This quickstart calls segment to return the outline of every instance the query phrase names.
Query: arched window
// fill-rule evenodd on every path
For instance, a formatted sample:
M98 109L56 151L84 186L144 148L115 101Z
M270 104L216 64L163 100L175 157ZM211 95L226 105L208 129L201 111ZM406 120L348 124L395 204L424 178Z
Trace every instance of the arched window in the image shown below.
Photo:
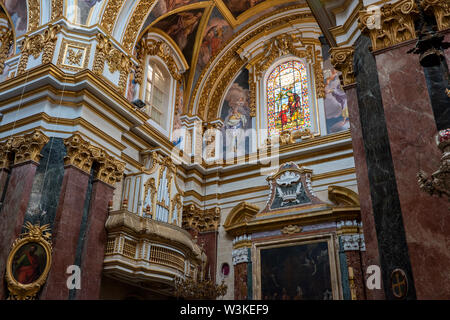
M147 105L147 112L152 120L165 129L167 129L166 125L168 116L170 92L171 88L171 79L170 75L160 63L155 60L150 60L148 65L147 74L147 80L145 94L145 101Z
M272 71L267 80L267 108L268 130L269 136L277 135L286 130L302 130L311 128L311 122L308 79L308 73L305 65L300 61L296 60L292 60L279 65Z

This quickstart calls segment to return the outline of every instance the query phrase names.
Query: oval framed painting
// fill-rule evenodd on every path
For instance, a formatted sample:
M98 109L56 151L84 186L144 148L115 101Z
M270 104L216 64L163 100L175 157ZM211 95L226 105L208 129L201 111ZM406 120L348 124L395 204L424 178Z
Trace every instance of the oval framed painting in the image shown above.
M45 282L51 266L51 243L41 234L39 235L29 232L14 242L12 249L8 257L6 272L6 278L11 299L16 299L20 300L27 299L33 299L36 294Z

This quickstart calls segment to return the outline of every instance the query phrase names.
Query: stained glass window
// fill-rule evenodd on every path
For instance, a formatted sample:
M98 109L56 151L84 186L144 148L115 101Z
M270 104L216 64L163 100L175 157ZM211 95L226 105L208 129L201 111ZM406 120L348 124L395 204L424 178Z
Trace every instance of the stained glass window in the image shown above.
M308 77L305 65L299 61L290 61L281 64L274 69L267 80L267 94L268 116L268 124L269 136L276 135L286 130L303 130L311 127L311 122L309 102L309 98Z

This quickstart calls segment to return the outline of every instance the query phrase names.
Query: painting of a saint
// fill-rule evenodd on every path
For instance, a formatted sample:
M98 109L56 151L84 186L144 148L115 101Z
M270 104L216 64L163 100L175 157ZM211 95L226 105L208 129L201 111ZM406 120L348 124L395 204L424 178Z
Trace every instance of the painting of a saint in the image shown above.
M156 23L154 27L160 29L169 35L177 44L179 48L183 53L186 59L186 61L190 62L192 58L192 53L196 35L199 23L203 14L203 10L192 10L178 13L170 16Z
M203 69L212 57L221 49L223 44L233 35L233 31L231 27L225 19L224 20L220 13L217 9L214 9L208 25L205 30L204 37L201 46L199 55L198 66L200 72Z
M248 73L248 71L243 71L229 89L225 97L225 101L221 113L224 124L222 128L223 132L224 146L224 158L234 158L234 156L241 156L249 152L249 138L246 133L246 130L252 127L249 106Z
M40 244L36 243L27 243L20 248L15 255L13 259L12 271L13 275L17 282L24 284L28 284L32 283L38 279L43 272L46 264L46 257L44 248Z
M180 119L183 112L183 108L184 104L183 99L183 86L179 86L177 89L177 92L175 108L174 113L173 130L172 143L177 147L181 148L182 143L183 141L183 137L181 129L182 127L181 119Z
M225 4L232 14L236 17L238 16L247 10L251 8L264 1L265 0L224 0Z
M330 295L332 290L330 265L328 251L328 243L324 241L320 242L282 247L263 249L260 251L261 263L261 298L268 300L319 300L330 299Z

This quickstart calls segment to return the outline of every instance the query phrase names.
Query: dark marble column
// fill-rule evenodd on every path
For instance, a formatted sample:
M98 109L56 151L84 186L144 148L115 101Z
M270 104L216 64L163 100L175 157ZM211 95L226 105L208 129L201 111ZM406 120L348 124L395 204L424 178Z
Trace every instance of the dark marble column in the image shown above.
M8 184L0 214L0 248L3 248L0 251L0 277L2 284L0 287L0 299L5 299L7 294L7 289L3 282L6 266L6 261L10 251L11 246L16 238L18 237L21 231L29 201L34 178L38 164L33 161L26 161L12 167Z
M88 186L89 174L69 164L65 169L59 202L53 226L53 257L51 269L46 283L39 298L50 300L61 299L66 300L69 296L69 290L66 283L68 276L66 273L67 267L74 264L82 216L85 203L86 191Z
M100 299L100 294L101 282L105 249L107 240L107 234L105 225L108 215L108 205L113 197L114 187L99 180L95 180L92 186L92 191L86 228L86 233L84 241L82 245L81 266L81 289L76 291L75 299L81 300L88 299Z
M397 171L394 166L390 143L393 139L388 133L386 121L389 117L385 116L383 106L382 96L378 77L377 64L373 55L370 51L371 43L369 38L362 36L355 43L354 63L361 128L364 145L374 222L377 238L380 264L386 299L395 299L390 282L392 272L398 268L405 272L409 285L408 291L405 298L410 299L416 299L414 283L403 221L402 209L400 205L399 194L397 187L396 175ZM395 118L403 123L410 123L404 119ZM408 181L411 184L415 183L416 179ZM371 226L364 225L364 231ZM413 127L408 130L415 130Z
M3 168L1 169L0 170L0 211L1 209L1 203L3 203L6 192L9 179L10 171L9 169Z
M361 121L359 111L356 85L351 85L344 87L346 93L352 139L353 151L356 171L359 199L360 199L361 221L362 221L366 247L366 251L362 255L362 260L363 276L366 281L367 277L365 271L369 265L380 265L378 247L378 243L374 219L368 174L367 163L361 126ZM379 289L369 290L364 285L366 299L385 299L383 288Z
M376 53L376 61L386 123L393 166L395 173L392 177L397 187L402 216L397 218L403 220L406 236L408 251L411 261L415 290L419 299L450 299L450 282L448 278L450 271L450 252L448 244L450 225L449 205L447 200L443 198L432 197L419 189L416 175L420 169L430 173L434 172L439 166L439 162L442 155L433 139L437 132L437 127L430 98L428 94L425 74L417 55L405 53L415 45L407 44Z

